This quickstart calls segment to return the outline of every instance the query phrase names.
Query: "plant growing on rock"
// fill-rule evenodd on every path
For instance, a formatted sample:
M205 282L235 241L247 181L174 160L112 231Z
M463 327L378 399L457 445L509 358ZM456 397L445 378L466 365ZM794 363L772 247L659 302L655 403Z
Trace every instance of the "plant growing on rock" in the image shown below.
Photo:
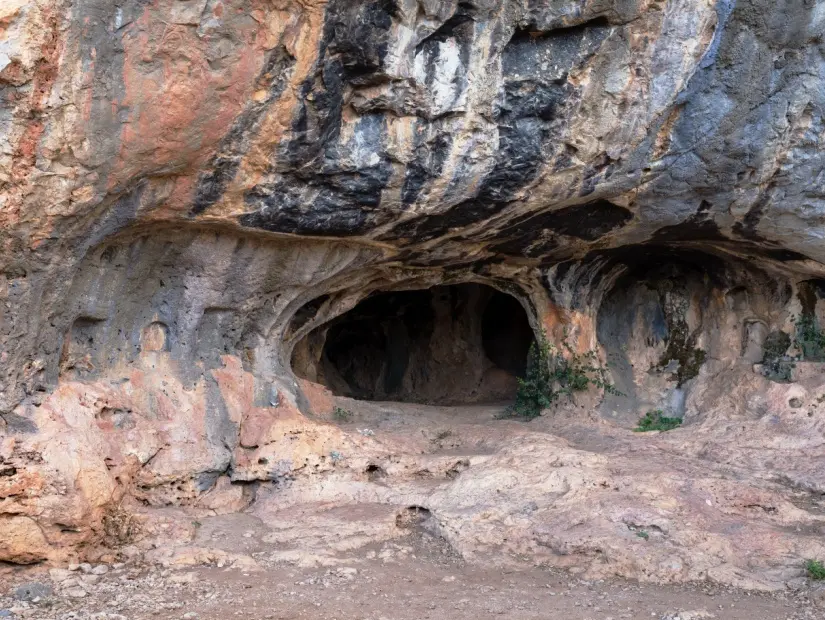
M112 547L118 547L125 546L132 543L137 539L141 529L140 524L133 514L124 509L120 504L109 506L106 512L103 516L103 533L106 544Z
M825 334L819 326L816 318L812 315L803 315L794 319L794 325L795 329L794 342L801 355L803 360L812 361L820 361L825 360Z
M682 422L681 418L663 416L663 410L653 410L648 412L639 420L637 428L634 429L635 432L663 431L669 431L681 426Z
M766 339L763 346L764 352L762 363L764 376L774 381L788 383L793 381L793 372L797 361L825 361L825 332L821 329L815 316L808 314L804 314L798 317L792 315L791 320L794 326L793 337L782 331L771 332ZM787 354L792 343L797 351L796 356Z
M333 419L340 422L348 422L352 419L353 415L351 411L344 409L338 406L335 406L332 413Z
M786 355L786 353L791 344L791 338L787 333L780 331L775 331L768 334L763 346L764 352L762 361L763 371L763 375L774 381L786 383L791 381L793 369L796 368L792 358Z
M825 580L825 565L822 561L810 559L805 562L805 567L808 577L813 580Z
M609 393L622 394L607 380L607 370L599 364L597 352L593 350L578 355L566 341L563 346L568 355L562 354L547 338L546 333L542 330L536 342L531 345L528 355L526 376L520 380L515 403L506 410L505 417L517 416L531 419L540 416L542 411L557 402L560 397L587 390L591 385L600 388Z

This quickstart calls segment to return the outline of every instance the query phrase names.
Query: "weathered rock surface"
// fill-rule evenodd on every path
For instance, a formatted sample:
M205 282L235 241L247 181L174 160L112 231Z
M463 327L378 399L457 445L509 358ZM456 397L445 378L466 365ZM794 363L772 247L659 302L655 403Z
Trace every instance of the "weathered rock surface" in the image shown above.
M148 508L221 514L268 503L274 512L307 502L425 507L448 542L468 559L479 553L662 582L703 578L768 589L800 575L802 559L825 552L821 544L825 458L822 415L824 347L815 334L825 315L823 89L825 12L819 2L671 0L508 2L411 0L269 2L262 0L10 0L0 11L0 561L27 563L94 557L138 540L152 519L137 513ZM522 337L488 327L522 321L579 351L596 350L622 395L587 395L556 414L568 422L541 430L493 420L452 430L471 454L456 458L436 435L437 419L403 426L389 442L332 415L336 401L316 381L343 395L450 403L510 396L519 370L498 347ZM684 419L684 428L656 438L629 436L625 430L652 408ZM432 289L429 302L358 305L375 293ZM484 318L494 296L482 284L513 296L524 307ZM319 549L330 545L321 516L306 523ZM359 416L367 405L355 402L338 417ZM374 342L351 326L375 325ZM359 337L364 355L345 359ZM799 316L815 331L801 339Z

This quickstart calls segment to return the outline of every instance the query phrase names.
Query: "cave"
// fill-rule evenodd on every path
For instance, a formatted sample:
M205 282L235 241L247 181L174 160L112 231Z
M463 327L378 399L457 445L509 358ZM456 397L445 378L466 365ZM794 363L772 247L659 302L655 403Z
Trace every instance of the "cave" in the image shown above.
M364 400L395 401L445 405L507 401L515 396L518 378L524 376L528 353L534 337L525 309L516 298L486 285L466 283L403 291L380 291L368 296L349 311L310 332L295 348L292 359L293 369L298 376L324 385L337 395Z

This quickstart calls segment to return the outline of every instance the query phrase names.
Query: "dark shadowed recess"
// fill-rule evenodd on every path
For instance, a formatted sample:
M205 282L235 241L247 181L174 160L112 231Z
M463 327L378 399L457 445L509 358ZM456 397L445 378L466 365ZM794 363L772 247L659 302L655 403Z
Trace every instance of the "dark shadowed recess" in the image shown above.
M514 397L518 376L524 375L528 350L534 338L525 310L515 298L485 285L471 283L419 290L375 293L348 312L312 332L296 346L293 356L293 370L300 376L327 386L336 394L367 400L388 400L442 404L501 401Z
M511 296L497 291L491 297L484 311L482 319L482 342L484 353L496 366L516 376L523 377L526 371L527 353L534 337L533 333L523 309L518 301Z
M503 240L492 247L494 251L503 254L535 258L543 256L565 243L564 236L587 241L595 241L611 232L628 224L634 215L627 209L600 198L582 205L577 205L535 215L529 214L514 221L500 233L499 237Z

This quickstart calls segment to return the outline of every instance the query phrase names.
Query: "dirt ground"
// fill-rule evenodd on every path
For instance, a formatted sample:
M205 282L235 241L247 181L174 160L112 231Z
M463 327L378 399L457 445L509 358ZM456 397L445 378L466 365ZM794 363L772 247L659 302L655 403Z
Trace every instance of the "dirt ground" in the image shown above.
M67 571L48 572L45 568L7 569L0 576L4 596L0 596L0 617L61 620L224 619L274 620L311 619L348 620L477 620L489 618L582 620L650 619L687 620L710 618L729 620L795 620L825 618L825 613L812 604L810 589L769 594L748 592L706 584L675 586L638 584L619 580L584 581L564 572L538 569L498 569L463 562L437 539L413 527L408 536L389 543L365 546L333 568L305 568L261 562L258 570L218 565L173 569L137 564L115 564L105 569L85 565L75 569L66 581ZM31 584L39 584L52 592L19 600L38 591ZM232 526L231 519L222 518L221 527ZM78 598L76 582L86 595Z

